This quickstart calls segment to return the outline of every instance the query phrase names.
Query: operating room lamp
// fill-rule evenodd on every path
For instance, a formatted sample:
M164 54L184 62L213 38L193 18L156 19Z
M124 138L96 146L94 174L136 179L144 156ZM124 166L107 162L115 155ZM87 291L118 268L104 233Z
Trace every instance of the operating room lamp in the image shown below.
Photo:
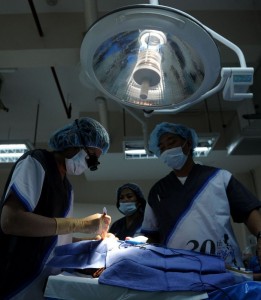
M132 5L117 9L99 19L89 28L82 42L80 53L82 67L86 77L95 87L110 99L114 100L123 105L141 109L147 112L155 111L178 112L202 100L223 89L223 99L228 100L239 100L252 98L252 94L247 92L248 88L253 82L253 68L247 67L243 53L237 46L201 23L193 17L177 9L159 5L157 1L150 1L150 4ZM239 60L239 67L221 67L220 54L215 40L223 44L235 52Z

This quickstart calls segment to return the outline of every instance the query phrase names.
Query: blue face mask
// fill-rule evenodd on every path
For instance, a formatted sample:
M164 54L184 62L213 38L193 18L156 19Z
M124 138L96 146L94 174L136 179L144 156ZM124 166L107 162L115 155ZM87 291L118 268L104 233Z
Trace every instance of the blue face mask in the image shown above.
M163 161L166 164L171 168L173 169L180 170L184 165L187 160L188 156L183 153L182 149L185 144L181 147L177 147L169 149L163 152L160 157Z
M119 209L124 215L129 216L133 214L137 211L136 203L134 202L123 202L125 203L121 203L120 202Z

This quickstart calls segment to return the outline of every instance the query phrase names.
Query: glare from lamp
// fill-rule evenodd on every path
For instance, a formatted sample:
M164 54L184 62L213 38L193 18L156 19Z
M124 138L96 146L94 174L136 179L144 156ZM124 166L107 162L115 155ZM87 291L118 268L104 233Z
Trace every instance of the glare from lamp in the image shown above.
M140 99L144 100L148 98L148 93L151 88L156 86L160 83L162 75L161 62L161 46L166 43L166 37L164 33L159 31L151 30L142 31L139 39L140 43L140 48L135 69L134 68L133 78L136 83L140 86Z

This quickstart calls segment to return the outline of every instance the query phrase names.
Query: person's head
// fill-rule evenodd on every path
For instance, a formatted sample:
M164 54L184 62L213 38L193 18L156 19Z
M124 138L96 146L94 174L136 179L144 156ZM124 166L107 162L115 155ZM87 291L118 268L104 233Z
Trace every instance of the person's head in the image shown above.
M97 121L93 119L85 117L85 118L78 119L53 133L49 141L49 145L52 150L65 153L65 160L67 172L68 174L79 175L85 171L88 167L92 170L96 170L99 163L98 160L99 156L106 153L110 144L109 135L103 126Z
M149 145L149 149L157 156L163 159L164 162L170 167L178 170L182 168L187 160L189 156L193 157L193 149L197 146L198 142L198 137L194 129L189 128L184 125L164 122L157 125L152 132L150 136Z
M133 183L126 183L118 188L117 191L117 200L116 205L120 212L127 216L133 215L136 211L144 212L144 210L146 205L146 201L145 199L142 191L138 185Z

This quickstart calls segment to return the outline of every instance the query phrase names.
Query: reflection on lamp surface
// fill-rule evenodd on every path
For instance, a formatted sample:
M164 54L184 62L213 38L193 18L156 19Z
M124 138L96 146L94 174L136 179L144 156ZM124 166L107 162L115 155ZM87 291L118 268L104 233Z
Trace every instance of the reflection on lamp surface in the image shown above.
M165 105L167 106L173 103L177 104L194 93L198 88L202 82L204 77L204 67L199 57L191 47L174 36L166 35L169 43L159 45L157 50L149 48L141 50L140 38L141 32L137 30L131 32L121 33L105 41L97 50L94 55L93 68L96 77L106 91L118 98L128 102L145 106ZM147 91L144 92L143 87L148 84Z
M95 87L110 98L127 105L144 109L146 111L168 109L177 111L185 108L195 102L203 99L224 87L228 78L233 74L232 68L228 68L221 72L220 54L216 44L214 38L229 47L237 53L242 67L246 67L243 55L238 47L202 24L191 16L183 12L169 7L158 5L136 5L120 8L104 16L94 23L87 32L82 42L80 54L82 69ZM227 93L229 98L235 98L228 81ZM244 68L244 72L251 76L253 69ZM247 94L237 95L238 99L252 96ZM243 68L237 68L240 78ZM252 81L244 82L246 88Z
M134 80L140 87L140 99L144 100L148 98L148 93L151 87L156 87L160 83L162 75L161 68L161 46L166 43L166 39L165 34L159 31L150 30L146 30L141 32L139 40L140 44L140 51L138 55L137 62L133 75Z
M182 107L190 103L192 97L197 98L208 90L215 84L220 73L220 56L216 45L211 37L201 25L196 23L193 19L183 16L182 12L164 6L142 5L136 5L119 9L103 17L93 24L86 34L82 43L80 55L82 67L87 76L98 89L110 98L127 105L147 109Z

